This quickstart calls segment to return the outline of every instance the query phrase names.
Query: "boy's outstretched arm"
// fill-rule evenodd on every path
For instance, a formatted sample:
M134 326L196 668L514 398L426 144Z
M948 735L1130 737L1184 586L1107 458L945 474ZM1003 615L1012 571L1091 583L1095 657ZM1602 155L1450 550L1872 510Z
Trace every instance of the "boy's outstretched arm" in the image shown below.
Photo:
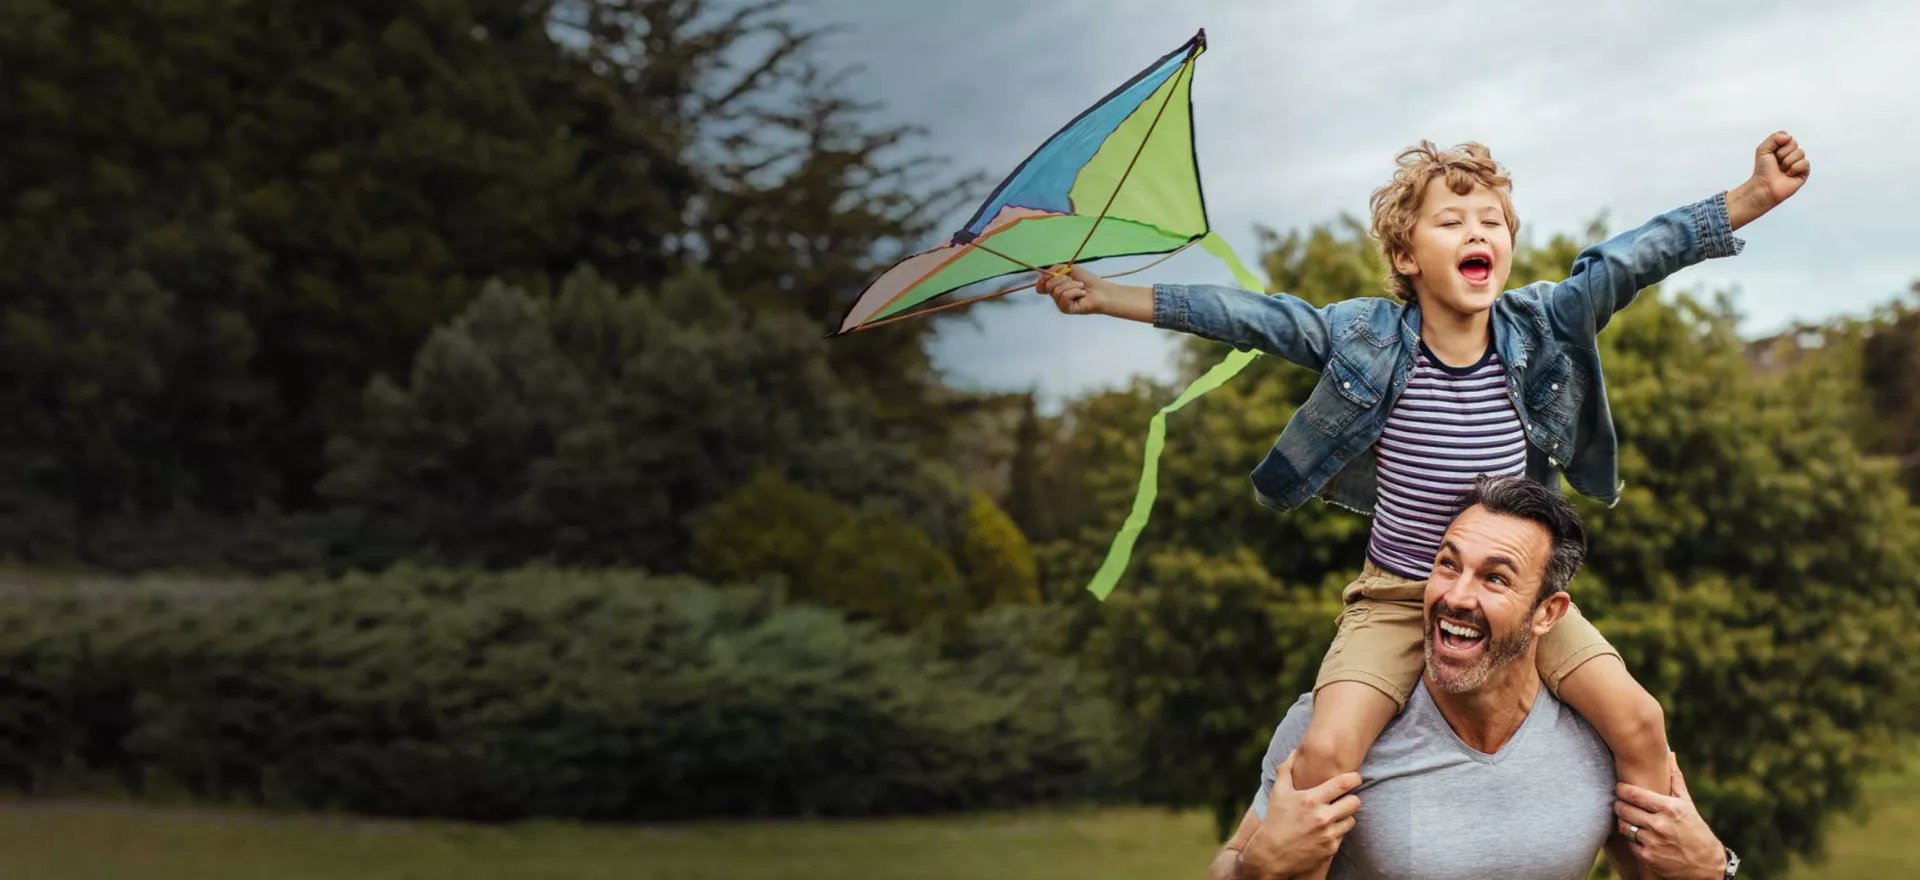
M1137 286L1116 284L1078 265L1057 276L1055 268L1041 274L1035 286L1037 292L1052 297L1060 311L1067 314L1103 314L1176 330L1234 346L1242 351L1257 350L1318 371L1324 369L1331 341L1330 306L1320 310L1299 298L1283 293L1267 295L1212 284Z
M1568 279L1554 287L1547 306L1558 330L1572 338L1592 338L1607 324L1613 314L1634 302L1640 290L1658 283L1681 269L1707 259L1736 255L1745 243L1731 235L1795 194L1808 178L1810 167L1804 151L1784 130L1771 135L1756 148L1753 175L1734 189L1661 215L1640 226L1585 250L1575 261Z

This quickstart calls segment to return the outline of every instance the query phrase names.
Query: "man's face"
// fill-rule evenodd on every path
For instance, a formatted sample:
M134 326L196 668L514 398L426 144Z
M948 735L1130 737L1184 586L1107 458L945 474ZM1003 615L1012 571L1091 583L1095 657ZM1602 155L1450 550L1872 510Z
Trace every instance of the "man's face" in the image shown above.
M1445 535L1424 594L1426 668L1434 685L1447 693L1464 693L1479 689L1496 671L1524 657L1531 664L1533 638L1547 633L1570 601L1561 592L1535 608L1552 545L1548 529L1532 521L1494 514L1476 505L1456 518Z
M1504 288L1511 269L1512 237L1501 201L1493 190L1479 184L1465 195L1453 193L1441 175L1427 182L1410 240L1412 253L1395 256L1395 270L1412 278L1423 309L1469 315L1488 310Z

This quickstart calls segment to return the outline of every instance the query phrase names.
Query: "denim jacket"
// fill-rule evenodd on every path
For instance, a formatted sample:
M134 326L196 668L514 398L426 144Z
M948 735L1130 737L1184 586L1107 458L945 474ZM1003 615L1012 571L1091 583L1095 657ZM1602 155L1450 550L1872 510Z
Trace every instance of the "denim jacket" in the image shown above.
M1374 446L1397 399L1414 373L1421 315L1418 305L1381 297L1354 298L1319 308L1288 294L1263 295L1222 285L1154 285L1153 325L1277 356L1320 373L1320 381L1250 476L1259 502L1274 509L1292 510L1314 496L1371 515L1377 490ZM1745 242L1733 236L1723 193L1671 211L1580 253L1565 281L1536 283L1502 293L1491 307L1491 328L1496 350L1507 369L1507 391L1528 437L1527 474L1555 487L1561 474L1577 492L1611 506L1620 498L1617 440L1607 400L1595 338L1614 313L1632 303L1641 290L1696 262L1740 253Z

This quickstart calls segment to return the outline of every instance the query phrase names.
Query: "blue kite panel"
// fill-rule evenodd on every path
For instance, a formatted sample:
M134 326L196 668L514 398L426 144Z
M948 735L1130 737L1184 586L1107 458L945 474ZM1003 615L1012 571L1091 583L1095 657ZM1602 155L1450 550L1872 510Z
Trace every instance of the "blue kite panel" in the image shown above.
M1082 114L1026 160L964 229L963 239L980 234L1001 209L1010 205L1063 214L1073 211L1069 195L1077 175L1128 116L1180 69L1187 56L1183 51L1170 54L1157 65Z

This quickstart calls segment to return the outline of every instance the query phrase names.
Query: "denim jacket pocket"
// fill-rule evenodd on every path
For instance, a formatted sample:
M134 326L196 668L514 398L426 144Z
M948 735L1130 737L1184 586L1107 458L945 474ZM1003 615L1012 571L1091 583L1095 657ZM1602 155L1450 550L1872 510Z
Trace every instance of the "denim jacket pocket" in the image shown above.
M1576 450L1576 437L1583 401L1589 390L1588 373L1579 362L1563 351L1554 353L1529 379L1526 402L1535 424L1535 441L1556 469L1566 466Z
M1360 414L1376 406L1381 398L1379 392L1360 370L1354 367L1342 354L1336 353L1330 359L1318 385L1298 413L1322 433L1330 437L1337 436Z
M1529 379L1530 385L1527 392L1527 403L1530 410L1564 424L1573 421L1577 412L1577 399L1579 392L1579 382L1571 358L1563 351L1554 354L1537 369Z

